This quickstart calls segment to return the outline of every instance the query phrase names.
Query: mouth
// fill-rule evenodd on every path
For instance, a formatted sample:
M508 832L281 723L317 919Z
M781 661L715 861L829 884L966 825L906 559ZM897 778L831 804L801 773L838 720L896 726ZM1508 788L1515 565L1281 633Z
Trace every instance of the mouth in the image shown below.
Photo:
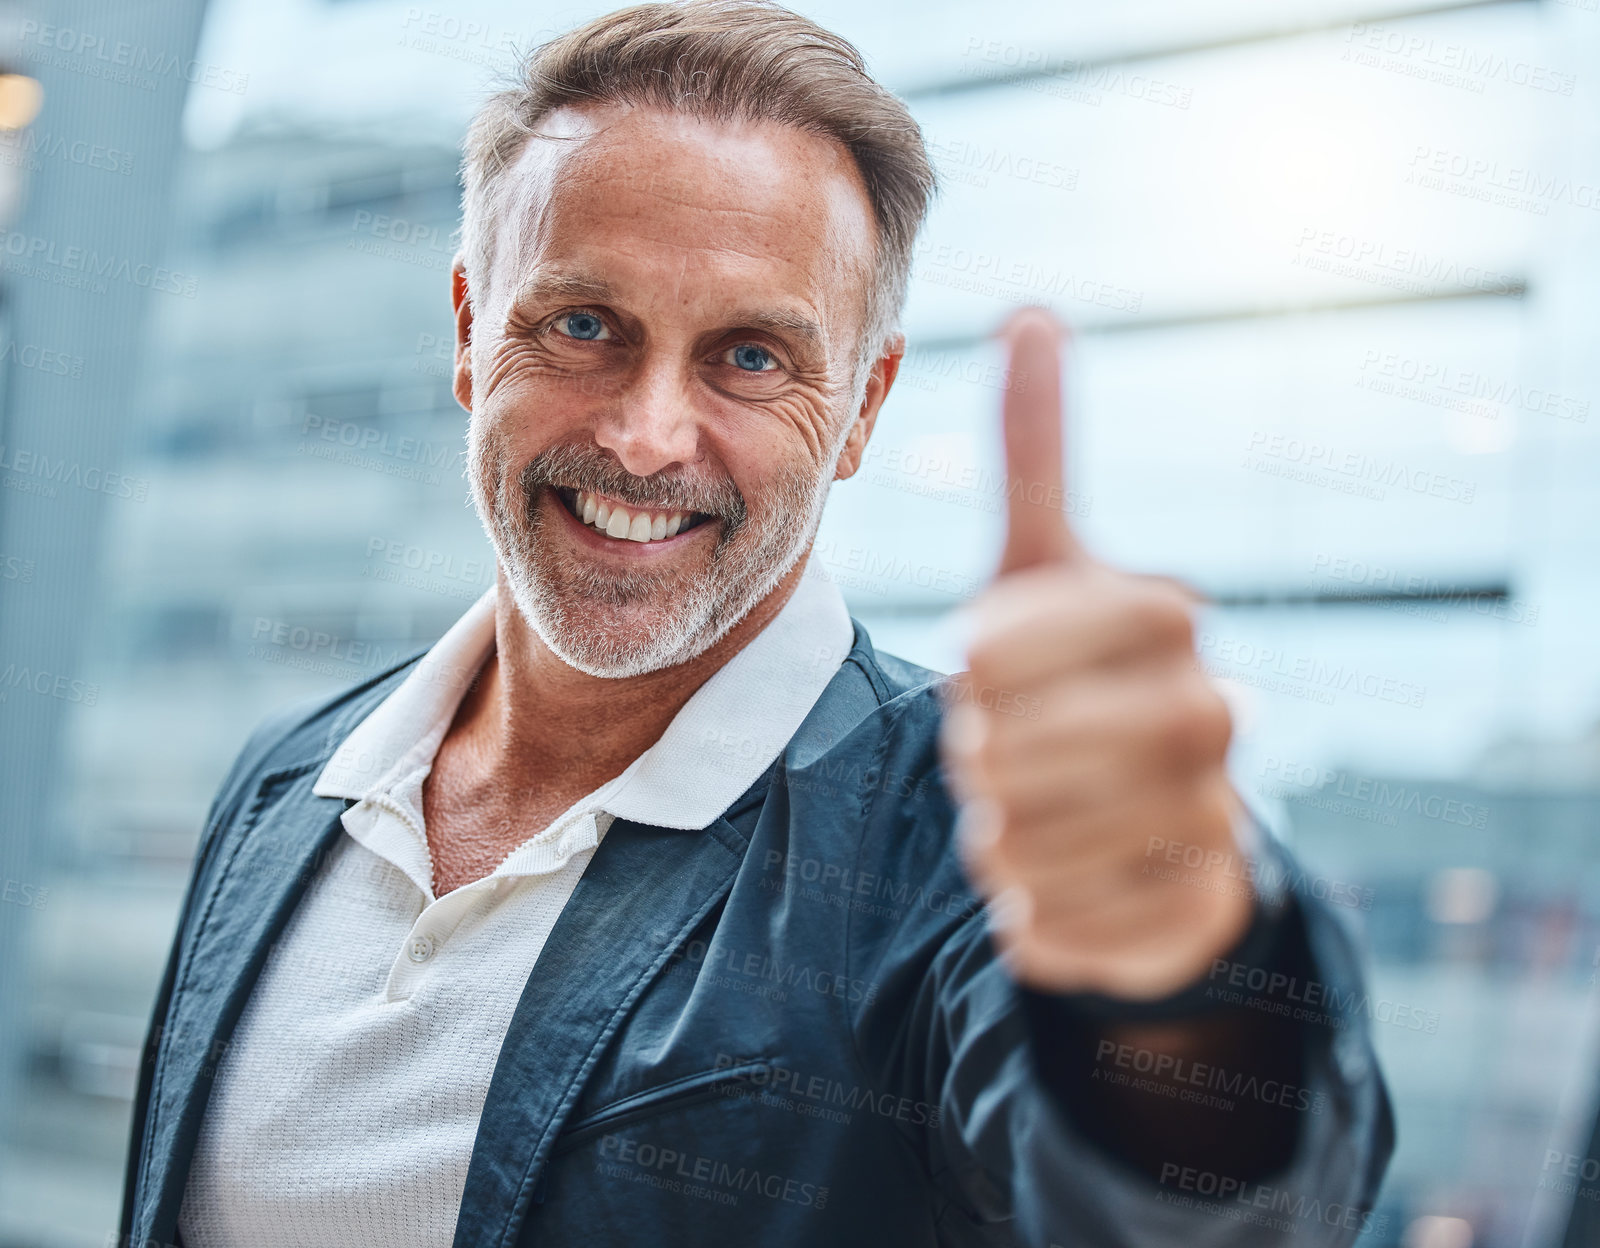
M616 541L629 541L643 544L663 542L683 534L713 519L710 514L664 507L647 507L624 503L592 491L555 486L553 492L565 510L580 524L599 536Z

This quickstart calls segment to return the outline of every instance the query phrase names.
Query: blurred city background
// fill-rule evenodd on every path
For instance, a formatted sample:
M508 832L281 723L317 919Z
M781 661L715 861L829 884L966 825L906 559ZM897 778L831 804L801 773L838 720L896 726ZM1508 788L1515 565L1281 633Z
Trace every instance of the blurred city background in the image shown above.
M859 477L836 488L816 552L880 647L947 671L960 665L960 606L990 575L1000 530L999 357L986 338L1012 306L1047 302L1074 326L1068 466L1074 524L1105 559L1185 578L1206 592L1200 659L1235 699L1238 787L1339 900L1371 949L1373 1028L1398 1106L1399 1145L1369 1242L1435 1248L1551 1244L1567 1214L1561 1156L1585 1153L1600 1067L1600 484L1600 0L1403 3L1396 0L1024 0L1003 7L958 0L819 1L795 6L852 39L924 125L944 189L919 246L908 316L909 356ZM102 1245L114 1237L136 1057L207 804L251 726L275 707L355 680L436 639L494 577L460 471L466 418L450 397L448 276L458 209L458 141L473 107L529 46L614 4L353 0L0 3L0 844L0 1246Z

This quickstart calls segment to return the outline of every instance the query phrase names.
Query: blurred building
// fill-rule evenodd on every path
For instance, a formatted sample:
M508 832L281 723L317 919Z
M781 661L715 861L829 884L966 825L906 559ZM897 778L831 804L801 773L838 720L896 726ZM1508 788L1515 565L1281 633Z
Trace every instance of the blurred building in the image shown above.
M1076 325L1068 516L1106 558L1194 580L1217 600L1201 621L1200 659L1237 699L1239 785L1365 931L1375 959L1370 1009L1399 1107L1400 1147L1371 1242L1441 1248L1465 1221L1477 1245L1543 1244L1562 1215L1546 1153L1582 1149L1595 1092L1600 770L1589 734L1600 717L1600 652L1594 647L1597 330L1600 15L1579 4L1137 3L1096 8L1038 3L1003 12L799 5L857 40L924 122L946 190L917 254L906 364L858 479L837 488L816 551L880 646L947 670L959 663L959 608L990 575L1003 509L995 415L1005 378L986 334L1017 303L1049 302ZM448 279L457 211L457 136L471 105L516 46L596 12L483 3L448 15L412 5L300 2L279 8L217 3L200 55L246 90L192 88L165 263L196 280L192 297L152 299L124 468L143 488L109 510L82 675L99 687L93 713L73 716L52 818L47 903L29 913L33 989L13 1032L29 1056L27 1095L0 1164L0 1244L99 1245L115 1222L133 1066L208 800L250 728L270 709L351 682L434 640L492 580L492 563L462 480L465 416L451 396Z

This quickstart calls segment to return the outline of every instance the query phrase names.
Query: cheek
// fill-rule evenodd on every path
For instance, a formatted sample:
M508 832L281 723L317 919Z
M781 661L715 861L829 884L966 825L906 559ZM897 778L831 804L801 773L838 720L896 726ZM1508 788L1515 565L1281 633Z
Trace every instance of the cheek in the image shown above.
M606 399L592 379L554 373L542 368L524 367L507 374L493 392L479 400L476 411L483 419L487 434L524 460L557 443L574 439L578 431L592 428L594 407Z
M720 451L731 469L735 464L748 466L748 471L763 477L786 471L822 471L824 459L832 455L839 432L836 421L822 403L801 398L786 398L736 412L723 422Z

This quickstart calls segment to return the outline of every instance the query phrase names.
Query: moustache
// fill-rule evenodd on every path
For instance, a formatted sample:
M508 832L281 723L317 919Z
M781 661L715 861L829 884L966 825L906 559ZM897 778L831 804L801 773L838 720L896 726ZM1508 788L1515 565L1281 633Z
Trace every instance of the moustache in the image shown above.
M588 490L640 508L663 508L702 513L724 520L726 534L745 521L747 510L743 497L730 479L706 480L667 470L642 477L628 472L612 456L597 447L591 449L564 444L539 453L524 467L518 479L530 507L542 488Z

